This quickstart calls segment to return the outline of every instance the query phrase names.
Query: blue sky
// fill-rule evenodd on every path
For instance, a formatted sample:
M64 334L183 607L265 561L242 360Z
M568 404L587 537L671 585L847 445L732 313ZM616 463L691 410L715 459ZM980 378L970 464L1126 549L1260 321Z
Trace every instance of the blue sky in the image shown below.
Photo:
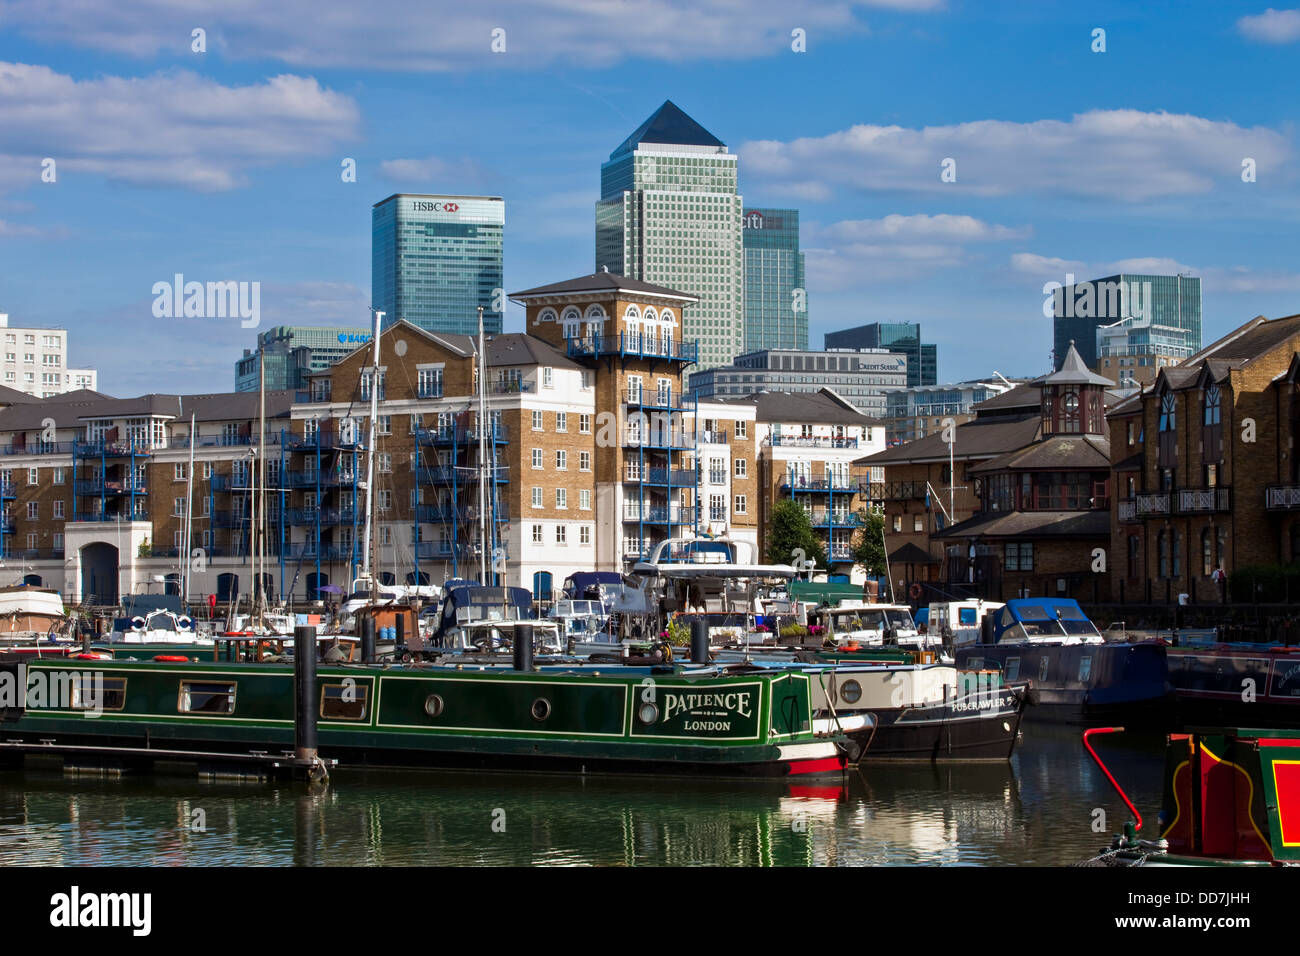
M663 99L671 99L740 155L741 189L748 205L799 207L807 262L811 345L833 329L879 320L920 321L939 348L941 380L1041 373L1048 366L1052 329L1042 313L1043 283L1129 271L1189 271L1203 278L1206 341L1253 316L1300 313L1296 104L1300 11L1246 3L1016 3L902 0L853 3L555 0L469 5L232 0L206 3L0 0L0 307L13 324L69 327L72 363L99 367L103 392L230 390L235 360L255 337L235 319L160 319L152 316L152 284L173 278L261 282L261 329L276 324L366 324L370 282L370 205L398 190L503 195L507 201L506 286L511 291L591 272L600 163ZM956 159L957 182L940 182L940 161ZM341 182L342 159L356 159L357 183ZM191 52L193 28L206 30L206 53ZM55 159L56 182L41 182L42 159ZM512 305L504 327L520 331L523 317ZM805 31L806 52L792 51L792 30ZM1254 159L1255 182L1242 182L1243 159ZM491 51L495 29L505 30L505 53ZM1092 52L1097 28L1105 31L1105 52Z

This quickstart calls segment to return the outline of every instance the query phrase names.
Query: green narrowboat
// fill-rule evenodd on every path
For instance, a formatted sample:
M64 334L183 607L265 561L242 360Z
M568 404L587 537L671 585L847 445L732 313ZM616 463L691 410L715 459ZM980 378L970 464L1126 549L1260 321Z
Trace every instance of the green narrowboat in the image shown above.
M347 766L407 767L800 777L842 774L854 747L839 724L813 717L808 676L797 672L729 674L685 665L651 668L577 666L539 671L464 664L459 666L321 664L315 675L315 711L320 756ZM295 674L291 662L244 663L209 660L116 660L79 658L0 661L0 683L55 686L61 680L69 692L34 703L27 698L0 708L0 741L26 746L117 748L123 758L147 758L150 747L209 755L288 752L295 747Z

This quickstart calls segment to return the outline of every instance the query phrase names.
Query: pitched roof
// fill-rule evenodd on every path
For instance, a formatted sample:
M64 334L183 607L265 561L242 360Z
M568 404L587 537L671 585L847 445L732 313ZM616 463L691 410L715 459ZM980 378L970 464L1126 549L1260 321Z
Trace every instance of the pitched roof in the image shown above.
M935 537L991 537L995 538L1078 537L1110 537L1110 516L1108 510L1085 511L1021 511L1005 513L982 513L936 533Z
M804 423L837 424L883 427L884 423L863 413L829 388L823 388L815 392L784 392L762 391L745 396L722 398L716 395L706 400L713 404L751 404L756 406L756 421L771 423Z
M1072 384L1088 384L1112 387L1116 384L1111 380L1090 371L1077 351L1072 340L1060 370L1044 377L1035 384L1065 385Z
M1010 470L1032 469L1037 470L1061 470L1091 468L1110 469L1109 451L1110 444L1108 439L1081 435L1056 435L1047 439L998 457L970 469L972 473L982 473Z
M642 143L652 143L720 147L725 149L725 144L705 129L670 100L666 101L610 154L610 159L633 150Z
M183 420L194 414L197 421L249 421L258 417L260 408L259 392L234 392L184 396L167 394L152 394L125 399L113 398L88 390L63 395L66 400L57 402L50 400L0 409L0 431L23 431L41 429L47 419L53 419L57 428L76 427L87 419L162 416ZM275 390L266 392L266 414L269 419L287 417L296 397L294 390Z
M1025 383L973 405L972 409L978 416L990 412L997 412L1015 409L1033 409L1036 413L1042 403L1041 390L1036 383Z
M507 333L493 336L486 343L487 367L526 365L546 366L578 369L582 367L551 344L535 336L524 333Z
M508 296L513 300L554 295L624 291L680 300L688 304L698 302L698 297L693 295L603 270L592 274L512 293Z
M39 397L5 386L0 386L0 403L5 405L24 404L41 401Z
M1245 364L1269 351L1293 337L1300 337L1300 314L1271 320L1258 316L1212 343L1182 362L1180 367L1197 366L1209 359L1224 360L1235 368Z
M1041 425L1040 415L1035 414L1011 418L976 419L956 427L953 455L957 459L992 458L1024 447L1037 439ZM940 431L916 440L857 460L853 464L864 465L903 464L928 461L948 461L949 449Z
M935 564L940 563L940 559L933 556L913 542L909 542L888 555L891 564Z

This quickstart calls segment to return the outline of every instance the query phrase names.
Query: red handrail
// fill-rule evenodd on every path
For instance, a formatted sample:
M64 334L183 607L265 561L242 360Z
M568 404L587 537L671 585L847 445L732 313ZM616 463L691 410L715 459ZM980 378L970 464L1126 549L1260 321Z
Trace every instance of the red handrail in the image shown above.
M1082 736L1084 745L1094 760L1103 772L1113 787L1136 818L1136 831L1140 831L1142 824L1142 817L1137 809L1127 796L1107 767L1103 763L1089 742L1088 737L1093 734L1104 734L1125 732L1123 727L1108 727L1106 728L1094 728L1085 730Z

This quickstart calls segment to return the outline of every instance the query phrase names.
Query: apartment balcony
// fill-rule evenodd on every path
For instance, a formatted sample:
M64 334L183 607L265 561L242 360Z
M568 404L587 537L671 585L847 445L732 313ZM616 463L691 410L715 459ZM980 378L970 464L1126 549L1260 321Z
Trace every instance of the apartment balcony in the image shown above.
M81 513L76 516L72 523L92 522L97 523L111 523L150 522L149 514L141 512L133 515L123 512L110 512L101 512Z
M695 524L697 508L691 507L642 506L634 502L625 504L623 512L623 521L658 524L689 525Z
M834 449L857 449L860 445L860 440L856 438L829 436L813 436L775 435L765 440L765 444L775 447Z
M81 479L74 482L74 493L78 495L91 496L112 496L148 493L146 483L142 480L121 479L117 480L89 479Z
M671 469L663 467L640 468L629 462L626 467L624 481L630 483L640 483L650 485L693 488L697 485L698 475L694 469Z
M314 560L318 558L323 561L347 561L352 559L354 555L359 556L360 552L351 545L318 545L313 542L299 542L285 545L284 556L288 558L300 558L306 561Z
M0 500L7 499L14 499L16 496L14 485L10 481L0 482Z
M702 430L697 433L697 442L700 444L711 444L724 445L728 444L728 438L729 432L726 430L716 430L712 431Z
M490 472L489 479L499 484L508 482L509 466L499 466L489 469L481 469L476 466L435 466L416 469L416 479L418 484L446 484L473 485L477 483L481 472Z
M828 551L829 559L833 562L847 562L853 560L852 548L840 546L833 546Z
M228 435L198 436L196 440L196 447L248 447L258 444L258 436L251 434L239 434L237 435ZM272 434L268 432L265 441L267 447L281 447L281 437L279 433ZM288 440L290 436L286 436L285 446L288 447ZM313 438L311 447L315 447Z
M593 358L603 356L617 356L633 358L659 359L689 363L698 362L698 342L684 342L680 340L664 340L658 337L620 331L616 336L599 334L567 339L567 355L572 358Z
M7 535L12 535L16 533L16 525L15 520L12 514L5 513L0 516L0 533Z
M209 518L211 527L215 529L230 529L243 527L249 522L249 515L244 511L216 510Z
M1265 491L1265 504L1266 510L1275 511L1283 511L1300 510L1300 483L1267 485Z
M74 441L73 453L77 458L148 456L152 454L152 448L147 442L136 440L126 440L122 441Z
M796 473L788 473L781 485L781 490L796 492L859 492L860 488L859 482L847 475L834 475L822 478L814 478Z
M640 388L626 388L625 393L625 401L627 405L634 407L680 410L686 407L686 401L687 397L678 391Z
M849 528L855 528L860 525L856 513L846 511L824 510L814 510L809 513L811 522L814 527Z
M428 446L441 446L477 444L479 440L479 429L471 426L448 426L439 428L425 429L421 428L416 430L416 442ZM493 425L486 438L497 445L508 444L507 430L504 425Z
M1207 489L1180 489L1177 493L1177 511L1181 514L1214 513L1223 513L1231 511L1231 502L1230 487L1221 486Z
M418 558L423 559L437 559L450 560L454 552L454 548L452 542L444 540L442 541L422 541L415 544L414 549Z
M888 482L875 482L858 485L859 491L873 500L896 501L925 500L927 493L927 481L890 481Z
M30 444L12 443L0 447L4 455L25 455L73 454L78 441L65 441L63 442L35 442Z
M1173 495L1169 492L1137 494L1135 500L1137 516L1141 518L1155 515L1159 516L1171 514Z
M644 432L628 430L624 435L623 446L670 450L688 450L696 447L695 433L671 430Z
M535 391L535 385L531 382L520 380L499 380L493 383L489 383L486 390L489 394L510 394L531 393ZM419 397L441 397L441 388L436 395L423 395Z
M1136 509L1136 502L1134 498L1123 499L1118 501L1118 520L1122 523L1132 523L1138 520Z

